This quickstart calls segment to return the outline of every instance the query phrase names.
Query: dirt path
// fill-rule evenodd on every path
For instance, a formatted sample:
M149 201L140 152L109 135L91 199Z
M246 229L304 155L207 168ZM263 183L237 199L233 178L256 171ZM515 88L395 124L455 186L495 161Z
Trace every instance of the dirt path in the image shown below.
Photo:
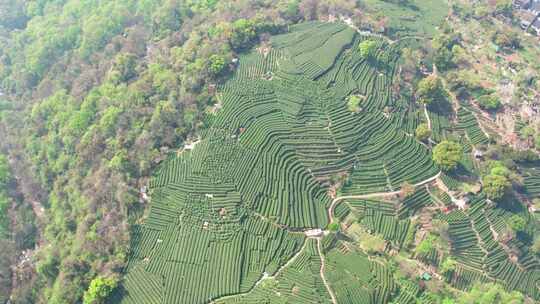
M254 290L262 281L269 279L274 279L287 267L297 259L300 254L304 251L307 241L305 241L304 244L300 250L271 276L264 272L259 279L250 290L244 293L232 295L214 299L209 302L210 304L214 304L219 301L248 294ZM343 196L335 198L332 202L328 210L328 215L330 219L330 223L334 222L333 215L333 211L337 203L343 200L352 198L357 199L396 195L400 193L400 191L393 191L389 192L382 192L359 195ZM321 248L321 237L317 237L317 248L321 261L320 276L331 298L333 304L337 304L336 298L324 275L325 265L325 260ZM442 172L439 172L438 174L415 184L414 187L419 187L438 179ZM255 214L265 220L267 220L263 215ZM295 233L305 233L299 231Z
M431 125L432 126L430 117L429 116L428 109L427 111L427 107L424 103L424 113L427 121L428 127L429 130L433 130L432 129Z
M400 42L408 39L423 40L431 40L430 38L422 37L423 36L411 35L413 36L408 36L402 37L398 39L391 42L391 44L399 43Z
M308 241L307 238L304 242L304 243L300 250L286 263L279 268L273 276L266 277L269 278L274 279L286 268L295 261L298 257L298 256L304 252L306 246L307 246ZM259 283L261 282L257 282L255 286Z
M367 31L360 30L357 26L355 26L353 22L350 18L340 15L339 19L351 28L361 35L366 36L370 36L379 38L384 40L391 44L395 42L389 38L383 35Z
M304 251L307 241L305 241L301 249L290 259L275 272L274 275L270 276L265 272L253 286L250 290L245 293L232 295L219 298L210 301L209 304L215 304L218 300L220 301L248 294L254 290L259 284L268 279L274 279L287 267L297 259L300 254ZM338 202L343 200L352 198L359 199L376 197L397 195L401 191L393 191L389 192L382 192L359 195L343 196L335 198L332 202L328 210L328 215L330 219L330 223L334 222L333 215L333 211ZM321 237L317 237L317 247L321 262L320 276L331 298L333 304L337 304L336 298L324 275L325 265L325 260L321 248ZM442 172L437 173L439 174L415 184L414 187L419 187L438 179ZM255 214L265 220L269 220L259 214ZM305 233L301 231L295 231L295 233ZM278 228L286 228L280 226Z
M359 195L342 196L335 198L328 209L328 214L331 224L334 220L333 215L334 207L341 201L347 199L364 199L376 197L392 196L400 194L401 190L396 191L386 192L381 192ZM418 183L414 184L414 187L419 187L431 182L439 178L442 172L439 172L434 176L424 180Z
M324 255L322 254L321 245L321 240L319 237L317 240L317 247L318 251L321 261L320 275L323 282L331 298L333 304L337 304L337 301L335 296L324 275L325 263Z

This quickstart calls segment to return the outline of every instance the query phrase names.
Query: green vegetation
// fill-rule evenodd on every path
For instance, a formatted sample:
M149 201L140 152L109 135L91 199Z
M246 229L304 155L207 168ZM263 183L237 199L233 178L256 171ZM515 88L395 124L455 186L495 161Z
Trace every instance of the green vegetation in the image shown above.
M456 168L458 164L462 157L463 152L463 148L458 143L449 141L443 141L436 146L433 150L433 159L435 163L441 167L444 171L450 171Z
M376 41L368 39L361 42L358 47L361 56L366 59L371 60L375 59L377 48L378 48L378 44Z
M83 303L86 304L97 304L104 303L108 297L117 286L117 280L113 278L108 278L98 277L93 279L88 289L84 294Z
M458 299L458 303L463 304L469 303L474 304L519 304L524 303L524 297L520 293L515 291L509 292L505 291L501 285L491 283L489 284L475 284L470 291Z
M3 154L0 154L0 245L2 249L0 255L0 301L6 302L8 301L11 289L11 264L13 261L14 252L12 243L10 241L10 222L8 210L11 206L7 191L7 185L11 178L11 174L9 171L9 167L7 159Z
M418 140L422 141L426 141L431 135L431 131L429 128L427 123L419 124L415 131L415 135Z
M497 200L501 199L504 195L511 185L509 178L510 176L510 171L500 162L493 162L490 167L490 172L482 177L483 190L490 199Z
M0 1L0 289L0 303L220 303L224 304L347 303L369 304L390 303L532 303L540 300L540 215L540 168L535 146L540 147L540 131L536 117L538 96L537 53L531 37L520 34L511 0L481 2L409 0L314 1L308 0L232 1L203 0L27 1Z
M493 43L494 43L498 46L505 49L512 50L517 49L521 47L521 45L520 41L518 37L509 33L496 31L493 35L492 38Z
M219 75L224 72L225 67L226 63L225 59L221 56L217 55L213 54L215 55L210 56L209 61L209 69L211 74L214 75Z
M360 109L361 98L355 95L353 95L348 98L348 100L347 104L349 111L350 111L354 113L358 112Z
M482 181L483 185L483 190L490 199L496 200L500 199L504 196L506 189L511 185L505 176L490 174L483 177Z
M523 232L526 228L526 220L522 217L518 215L512 215L508 220L508 224L509 228L513 230L515 232Z
M362 2L366 4L366 9L370 14L374 20L369 23L375 31L383 31L392 37L412 36L417 35L425 37L432 37L436 35L438 26L443 22L448 13L449 9L447 2L435 2L427 0L412 0L400 1L394 0L390 1L386 0L363 0ZM381 24L385 28L381 29ZM384 11L384 14L379 13Z
M365 232L360 235L359 240L359 245L361 249L365 252L369 254L379 254L383 252L386 246L386 243L384 239L379 235L372 234Z
M461 39L460 35L453 32L446 27L445 26L444 32L440 34L435 37L432 44L434 49L433 61L438 70L442 71L446 71L452 68L456 67L456 63L463 58L464 54L463 55L464 50L460 47Z
M7 159L4 155L0 154L0 239L4 239L8 238L9 234L9 225L8 210L10 207L9 202L9 198L7 194L7 185L11 178L11 175L9 171L9 167Z
M438 103L436 102L441 102L446 99L447 93L444 87L440 78L435 75L430 75L421 80L418 84L416 94L418 102L428 105Z
M457 113L458 117L458 128L464 131L469 139L471 144L476 145L484 145L489 143L489 139L487 137L485 133L479 126L479 124L476 118L471 111L464 108L460 108Z
M306 304L313 303L331 303L330 298L324 286L319 273L321 262L318 252L316 241L312 239L307 239L305 245L297 258L274 278L265 279L250 292L248 294L226 298L215 302L219 304L232 304L236 303L240 304L273 303L271 304L292 303Z
M496 110L500 108L501 107L501 103L500 98L499 99L496 95L490 94L492 95L484 95L478 98L478 102L481 107L486 110Z
M437 240L436 236L430 234L419 243L415 250L416 255L423 256L424 256L430 253L435 247L435 243Z
M457 262L453 259L450 257L448 258L447 258L442 262L440 267L439 270L443 275L448 275L452 273L456 270Z
M393 128L390 122L381 119L382 113L391 100L386 89L392 82L392 66L380 76L358 53L342 51L348 48L356 49L360 43L356 33L340 23L312 23L291 27L292 32L271 37L272 50L265 56L255 51L239 57L239 69L219 90L221 109L215 114L195 147L172 156L164 163L151 181L152 206L148 215L134 228L125 281L117 296L124 303L133 303L140 299L152 301L201 303L207 299L248 292L262 273L275 274L280 265L291 258L300 250L305 239L302 234L290 233L288 229L327 228L333 232L339 229L338 221L328 225L326 208L329 198L317 180L331 180L333 175L351 170L351 177L346 188L352 191L359 186L373 192L377 190L365 183L372 172L364 170L368 160L378 167L375 172L383 175L385 187L389 180L398 187L405 181L412 183L436 175L436 168L430 160L427 148ZM384 229L394 221L395 215L384 214L384 225L370 216L363 219L362 224L399 246L404 243L410 224L408 220L402 220L396 229ZM353 92L372 97L361 103L368 113L352 116L344 100L358 98ZM360 64L364 73L349 74L355 81L351 87L346 85L348 77L335 78L336 73L346 66L354 67ZM395 62L395 51L380 56L388 65ZM348 164L353 159L366 160L358 167L350 168ZM324 150L311 149L313 140L320 144L327 144ZM359 146L363 134L371 134L371 141ZM367 86L373 76L378 78L376 87ZM312 116L313 111L322 111L326 115ZM242 257L243 269L238 268L238 257ZM332 54L335 58L323 58L320 54ZM151 286L142 293L140 286ZM262 289L275 288L272 283ZM305 39L297 40L299 34Z
M25 268L14 284L14 303L79 303L95 278L121 276L127 265L134 225L148 205L139 191L162 160L202 130L211 119L203 120L217 102L215 92L230 75L234 59L271 34L286 31L288 24L330 13L326 5L300 11L296 2L285 5L279 1L261 5L252 2L208 1L70 1L5 1L0 4L0 128L3 149L8 146L11 155L19 157L14 163L18 170L24 202L16 202L13 212L16 226L12 234L18 249L9 260L19 257L22 250L33 248L37 238L33 218L40 223L40 245L32 256L37 269ZM338 45L336 57L352 41L353 31L344 31L329 44ZM36 210L43 210L42 218L36 218L28 204L34 201L38 203ZM11 207L11 202L1 198L2 209ZM273 194L260 199L281 200L281 196ZM267 62L278 58L274 51ZM342 3L329 10L341 9ZM316 62L322 66L334 63Z
M328 230L331 232L338 232L340 228L340 227L339 223L335 222L332 222L334 223L330 223L327 227L327 231Z

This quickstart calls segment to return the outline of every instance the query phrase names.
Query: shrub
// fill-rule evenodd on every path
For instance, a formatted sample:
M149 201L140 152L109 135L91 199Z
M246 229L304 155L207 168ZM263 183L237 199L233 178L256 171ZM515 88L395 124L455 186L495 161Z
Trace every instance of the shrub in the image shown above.
M437 238L433 235L428 235L425 239L421 241L415 250L415 253L422 256L428 254L431 250L435 248L435 242Z
M377 42L373 40L364 40L359 44L358 48L362 57L367 59L371 59L375 57L376 53L377 46Z
M328 230L332 232L338 232L339 230L339 223L335 222L331 222L333 223L328 224L327 229Z
M485 109L486 110L496 110L500 108L502 104L498 96L492 94L490 95L484 95L478 98L478 102L481 108Z
M444 274L453 272L456 268L457 262L453 259L449 257L442 262L440 267L439 269L440 273Z
M507 224L511 230L512 229L515 232L521 232L525 230L526 228L526 220L522 217L518 215L513 215L508 219Z
M348 104L348 109L352 112L358 112L360 108L359 109L359 105L361 101L360 97L353 95L348 98L347 106Z

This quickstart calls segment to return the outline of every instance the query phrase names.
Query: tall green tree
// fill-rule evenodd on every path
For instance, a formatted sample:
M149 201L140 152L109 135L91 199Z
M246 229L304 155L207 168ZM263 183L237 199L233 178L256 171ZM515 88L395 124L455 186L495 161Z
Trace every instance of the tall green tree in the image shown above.
M96 277L98 278L93 279L88 289L84 294L83 303L86 304L100 304L104 303L107 298L117 286L118 282L115 278Z
M368 39L361 42L358 47L361 56L366 59L370 59L370 60L375 58L378 46L377 42L374 40Z
M416 128L415 133L416 138L420 141L424 141L428 139L431 135L431 131L428 127L428 124L426 123L422 123Z
M482 180L483 188L484 193L486 193L487 197L494 200L497 200L502 198L511 185L510 178L512 172L499 161L495 161L490 163L489 168L489 173L483 176Z
M523 217L516 214L514 214L508 219L507 224L511 230L512 229L515 232L520 232L525 231L527 223L525 219Z
M256 38L257 34L256 24L254 20L243 19L239 19L232 23L232 32L230 38L230 43L232 48L239 51L248 47L253 43L255 38Z
M432 74L422 79L418 84L416 92L416 96L418 101L424 104L432 104L443 100L447 98L447 93L440 78L437 76Z
M491 174L483 176L482 181L483 187L483 191L487 196L489 198L493 200L498 200L502 198L511 184L505 176L501 175Z
M458 143L450 141L443 141L437 145L433 150L433 159L435 163L439 166L445 171L450 171L456 168L458 163L461 159L463 155L463 148Z

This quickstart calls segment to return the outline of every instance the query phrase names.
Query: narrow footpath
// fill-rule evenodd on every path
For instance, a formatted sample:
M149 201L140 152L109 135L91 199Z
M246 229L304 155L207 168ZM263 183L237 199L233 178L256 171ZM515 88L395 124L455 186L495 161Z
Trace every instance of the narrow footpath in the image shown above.
M347 199L366 199L376 197L394 196L400 194L401 190L386 192L381 192L359 195L341 196L334 199L328 209L328 214L331 224L334 220L333 214L335 206L341 201ZM442 172L439 172L434 176L424 180L418 183L414 184L414 187L420 187L426 184L430 183L439 178Z

